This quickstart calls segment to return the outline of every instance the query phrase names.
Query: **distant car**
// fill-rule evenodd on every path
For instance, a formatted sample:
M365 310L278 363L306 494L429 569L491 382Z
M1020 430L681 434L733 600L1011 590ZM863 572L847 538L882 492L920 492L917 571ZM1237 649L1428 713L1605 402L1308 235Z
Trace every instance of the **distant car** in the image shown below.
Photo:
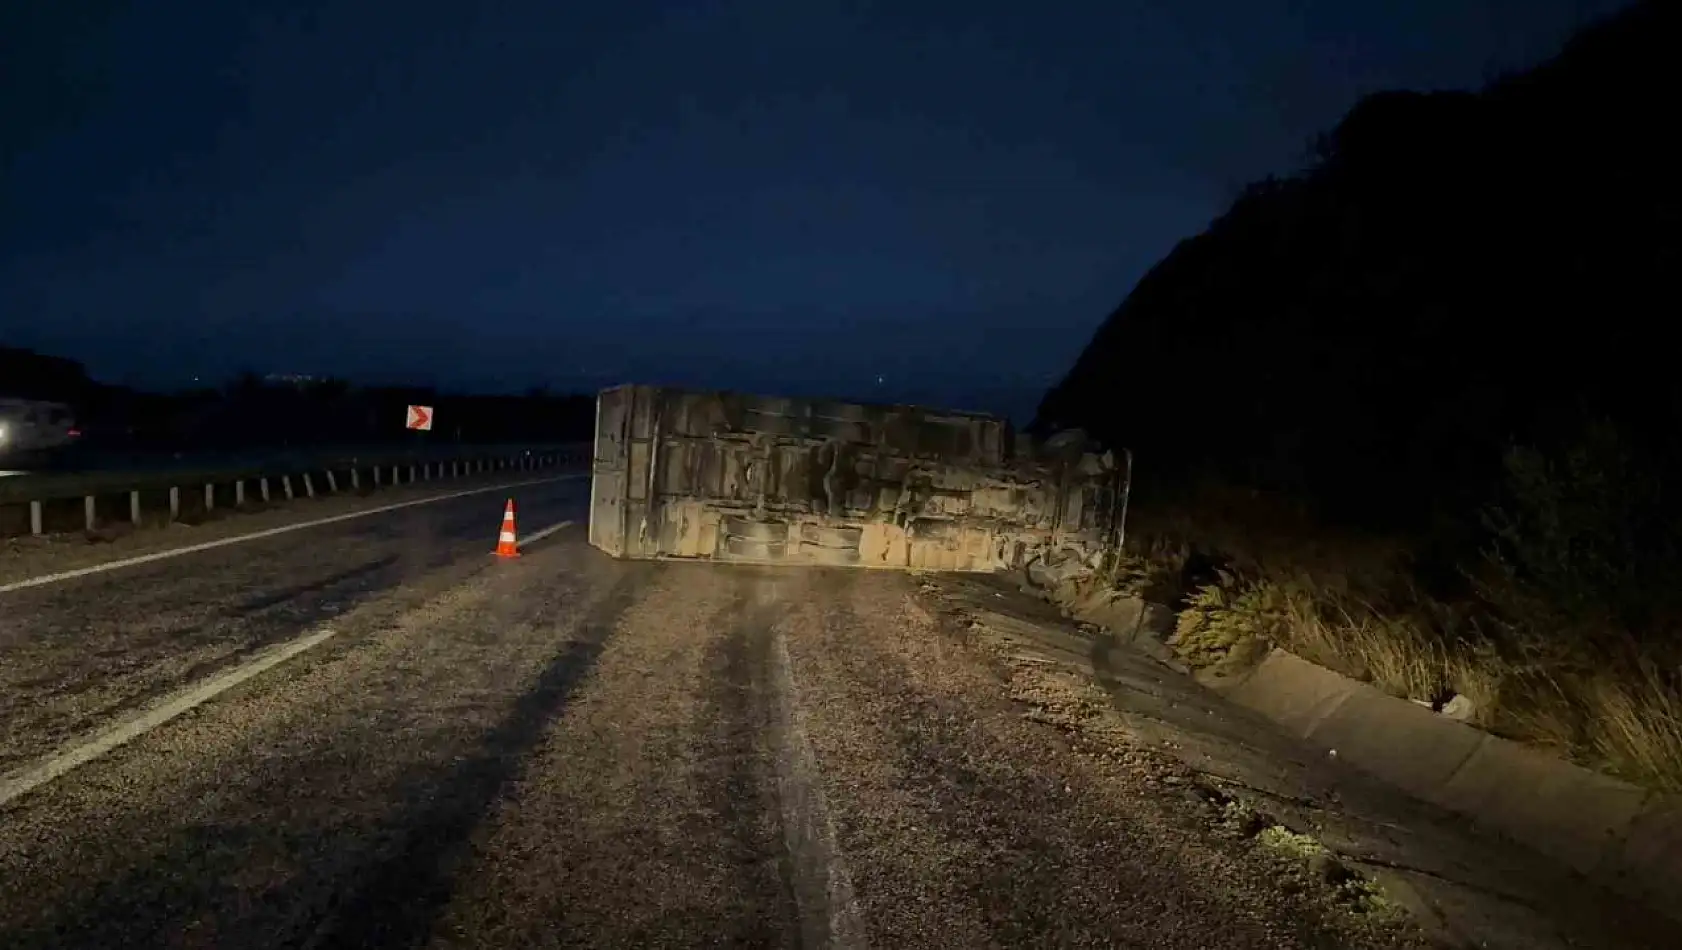
M51 457L76 446L81 434L70 406L60 403L32 400L0 398L0 461L31 461Z

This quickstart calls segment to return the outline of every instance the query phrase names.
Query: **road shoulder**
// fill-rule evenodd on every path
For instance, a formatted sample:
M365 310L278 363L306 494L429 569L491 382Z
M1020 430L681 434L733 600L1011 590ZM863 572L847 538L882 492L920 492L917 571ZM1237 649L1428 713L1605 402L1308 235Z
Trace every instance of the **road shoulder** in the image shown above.
M1682 943L1678 926L1661 915L1593 885L1527 849L1481 832L1462 818L1417 800L1281 733L1272 723L1219 697L1155 659L1096 638L1001 579L940 578L922 583L920 594L948 637L984 658L1024 714L1062 732L1085 756L1116 761L1147 776L1155 793L1188 802L1211 828L1229 825L1234 814L1252 839L1264 833L1322 866L1334 863L1371 881L1438 940L1493 948L1666 947Z

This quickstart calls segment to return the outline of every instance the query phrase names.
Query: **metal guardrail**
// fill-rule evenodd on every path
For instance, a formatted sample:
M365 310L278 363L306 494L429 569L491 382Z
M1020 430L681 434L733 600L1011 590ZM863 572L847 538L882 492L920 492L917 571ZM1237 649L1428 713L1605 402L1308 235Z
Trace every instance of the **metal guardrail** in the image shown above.
M477 456L512 455L528 452L550 453L575 447L582 443L523 443L417 446L338 446L310 449L284 449L237 452L196 452L186 453L97 451L76 454L76 463L29 471L0 472L0 503L81 496L90 493L219 479L295 473L310 470L433 461ZM9 467L0 460L0 470Z
M95 531L118 524L137 526L201 521L223 512L305 498L348 493L367 494L384 488L501 471L528 470L586 463L591 455L588 442L559 445L470 447L373 455L332 454L313 457L271 458L266 463L232 468L190 468L143 472L104 472L28 475L0 480L0 537Z

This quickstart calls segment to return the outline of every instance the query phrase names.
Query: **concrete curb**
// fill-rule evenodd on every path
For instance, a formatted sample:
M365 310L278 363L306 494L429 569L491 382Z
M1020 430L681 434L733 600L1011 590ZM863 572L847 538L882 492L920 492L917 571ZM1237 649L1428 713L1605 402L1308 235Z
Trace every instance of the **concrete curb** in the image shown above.
M1206 686L1274 721L1289 733L1424 800L1465 815L1612 888L1651 903L1660 911L1682 920L1682 801L1581 767L1452 720L1275 648L1252 673L1228 681L1204 680Z

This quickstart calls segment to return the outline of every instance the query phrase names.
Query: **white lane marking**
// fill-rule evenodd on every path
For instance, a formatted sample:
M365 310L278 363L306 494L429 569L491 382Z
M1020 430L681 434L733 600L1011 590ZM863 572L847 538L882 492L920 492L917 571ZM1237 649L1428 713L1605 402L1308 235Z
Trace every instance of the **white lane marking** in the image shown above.
M515 482L442 494L309 521L118 560L4 584L0 584L0 594L51 584L79 577L167 559L324 525L366 517L381 513L475 495L503 491L509 489L591 477L587 472L555 477Z
M575 522L564 520L560 522L527 535L517 543L520 547L537 541L570 526Z
M79 766L98 758L108 752L222 693L315 646L334 636L336 631L324 628L260 652L244 663L177 692L132 718L100 730L81 742L68 745L34 765L26 767L0 779L0 807Z

